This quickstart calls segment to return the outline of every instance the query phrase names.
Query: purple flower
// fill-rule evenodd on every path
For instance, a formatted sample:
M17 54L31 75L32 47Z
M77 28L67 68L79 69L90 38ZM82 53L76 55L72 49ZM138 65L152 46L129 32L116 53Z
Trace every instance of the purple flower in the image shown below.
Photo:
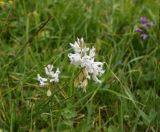
M147 24L149 27L154 25L154 22L152 21L148 22Z
M137 32L142 33L144 31L140 28L138 27L134 30Z
M143 24L148 23L148 21L146 17L145 16L141 16L143 17L140 17L140 22Z
M153 22L147 22L149 23L145 23L141 24L141 27L145 28L143 29L148 29L150 27L154 25Z
M146 40L148 37L149 36L145 33L142 33L140 36L140 37L142 40Z
M141 16L140 19L140 23L139 27L138 27L134 30L140 34L140 38L143 40L146 40L148 38L149 32L148 31L150 27L154 25L153 21L148 20L145 16Z
M150 21L144 16L143 15L140 19L141 27L145 28L143 29L148 29L149 27L154 25L152 21Z
M143 23L145 24L141 24L141 25L144 29L148 29L149 27L148 23Z

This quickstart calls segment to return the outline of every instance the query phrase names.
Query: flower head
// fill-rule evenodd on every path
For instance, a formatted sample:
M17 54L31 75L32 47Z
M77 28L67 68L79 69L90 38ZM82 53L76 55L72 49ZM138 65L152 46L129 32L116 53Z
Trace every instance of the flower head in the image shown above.
M140 18L140 22L143 23L143 24L148 22L147 18L145 16L141 16Z
M55 73L54 73L53 69L53 65L50 64L45 67L45 72L47 76L46 78L41 77L40 74L37 74L37 79L40 83L40 86L45 86L50 83L54 82L56 82L54 83L59 82L59 77L60 71L58 67Z
M71 48L74 50L74 53L69 53L68 56L70 60L71 64L78 66L79 66L84 69L85 69L86 73L84 78L86 78L82 81L80 81L79 86L80 87L84 86L82 82L84 82L85 79L90 79L90 74L92 78L95 82L100 83L102 82L98 79L98 76L101 76L105 71L103 69L103 64L105 63L101 62L96 62L95 59L95 48L93 47L90 49L85 46L83 38L80 39L76 39L78 40L73 43L75 44L70 43ZM87 84L86 82L85 84ZM86 88L86 85L85 86Z
M145 16L141 16L143 17L140 17L140 23L139 27L136 27L135 31L139 33L140 34L140 38L143 40L146 40L147 39L149 35L147 34L149 34L148 31L150 27L154 25L153 21L148 20Z
M138 27L134 30L137 32L142 33L144 31L140 28Z

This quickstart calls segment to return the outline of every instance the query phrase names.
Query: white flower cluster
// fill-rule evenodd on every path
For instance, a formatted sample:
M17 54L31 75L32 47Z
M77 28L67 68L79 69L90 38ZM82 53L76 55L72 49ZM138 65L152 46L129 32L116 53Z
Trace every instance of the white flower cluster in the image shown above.
M47 78L44 78L39 75L41 74L37 74L37 79L42 87L49 84L50 83L55 82L59 82L59 77L60 71L58 67L55 73L54 73L53 69L53 65L50 64L45 67L45 72L47 76Z
M90 75L88 74L91 74L93 80L98 83L101 83L101 80L98 79L98 76L101 76L105 71L103 69L103 64L105 63L101 62L96 62L95 59L95 48L93 47L90 49L85 46L83 38L79 39L77 37L77 41L76 41L72 44L71 42L70 45L74 51L74 53L69 53L68 56L71 62L71 64L77 65L83 67L81 68L86 68L87 74L87 78L90 79Z

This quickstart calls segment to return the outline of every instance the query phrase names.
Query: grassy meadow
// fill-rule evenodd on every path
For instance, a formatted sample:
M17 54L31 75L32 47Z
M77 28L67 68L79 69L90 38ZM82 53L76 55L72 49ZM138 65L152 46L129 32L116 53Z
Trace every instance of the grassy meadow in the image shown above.
M158 0L0 0L0 132L95 132L156 132L160 131L160 39L160 1ZM69 44L75 42L77 38L83 37L86 45L90 48L94 46L96 49L96 61L105 62L104 66L105 72L99 79L103 81L100 85L91 80L89 81L85 93L73 86L74 81L81 69L71 64L69 59L68 54L73 52ZM40 87L39 83L36 79L38 73L44 76L44 65L53 64L55 70L58 66L61 72L59 83L49 86L52 94L49 98L46 94L48 87ZM143 41L135 30L139 24L141 16L144 16L155 24L147 31L149 37Z

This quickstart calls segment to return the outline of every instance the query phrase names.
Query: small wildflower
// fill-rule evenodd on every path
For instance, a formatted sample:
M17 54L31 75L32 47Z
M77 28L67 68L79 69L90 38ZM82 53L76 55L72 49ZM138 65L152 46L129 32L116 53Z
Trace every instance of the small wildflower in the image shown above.
M148 22L147 18L145 16L141 16L143 17L140 17L140 22L143 23L143 24Z
M37 74L37 79L39 82L41 87L47 86L48 85L54 82L55 83L59 82L59 77L60 71L58 67L55 73L53 70L53 65L50 64L45 67L45 72L47 76L46 78L41 77L40 74ZM47 96L50 95L51 95L51 91L49 89L47 92Z
M103 69L103 64L105 63L101 62L96 62L95 59L95 48L93 47L90 49L85 46L83 38L79 39L78 37L77 41L74 42L74 44L70 43L70 46L73 48L74 52L75 53L69 53L68 56L70 60L71 64L73 64L77 66L80 66L83 70L82 69L83 73L82 71L83 74L85 70L85 72L84 77L80 77L82 78L80 79L79 80L79 86L76 87L83 88L84 93L86 91L85 89L88 83L86 80L91 78L92 77L93 80L98 83L102 83L101 82L98 78L98 76L101 76L105 71ZM78 78L81 78L79 77L79 75ZM90 76L91 74L91 77Z
M148 37L149 36L148 33L149 28L155 24L153 22L148 20L145 16L141 16L143 17L140 17L140 26L135 29L136 32L140 33L140 37L142 40L146 40Z
M138 27L134 30L137 32L142 33L144 31Z
M148 37L148 35L144 33L140 35L140 37L142 40L146 40Z
M150 28L149 27L154 25L152 21L150 21L144 16L143 15L140 19L141 26L145 28L146 29Z

